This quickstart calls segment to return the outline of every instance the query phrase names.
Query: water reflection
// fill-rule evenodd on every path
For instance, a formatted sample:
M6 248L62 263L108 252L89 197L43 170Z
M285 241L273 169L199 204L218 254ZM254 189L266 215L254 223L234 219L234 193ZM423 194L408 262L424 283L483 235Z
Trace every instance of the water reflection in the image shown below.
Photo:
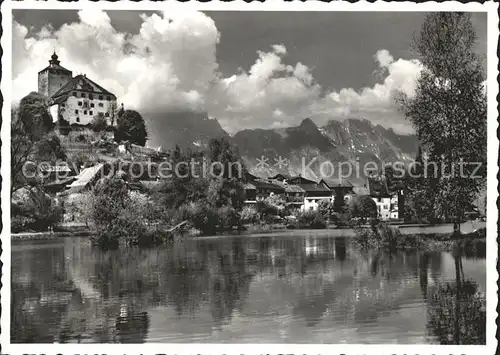
M90 247L85 239L66 239L56 244L13 245L12 264L12 342L59 342L140 343L148 341L170 342L246 342L375 343L399 342L404 343L484 343L485 332L484 305L485 262L481 247L463 247L454 254L432 252L360 253L351 247L346 238L303 237L229 238L195 240L165 248L149 250L129 249L103 252Z

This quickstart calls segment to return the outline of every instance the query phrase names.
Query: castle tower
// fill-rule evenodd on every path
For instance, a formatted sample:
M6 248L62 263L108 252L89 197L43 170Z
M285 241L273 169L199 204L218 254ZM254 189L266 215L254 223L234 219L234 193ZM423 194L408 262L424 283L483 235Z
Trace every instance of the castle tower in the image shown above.
M49 65L38 73L38 93L46 96L50 98L55 93L62 87L72 79L72 72L69 70L61 66L57 55L54 50L54 52L49 61Z

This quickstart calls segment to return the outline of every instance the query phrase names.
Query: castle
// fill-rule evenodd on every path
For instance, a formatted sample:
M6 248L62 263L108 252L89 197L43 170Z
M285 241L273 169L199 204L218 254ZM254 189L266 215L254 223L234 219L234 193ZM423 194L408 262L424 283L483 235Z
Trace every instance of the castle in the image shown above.
M61 66L56 53L54 52L49 61L49 65L38 73L38 93L47 96L49 100L50 109L52 116L56 119L62 118L72 124L86 125L90 123L94 117L100 114L107 118L108 123L112 125L116 124L115 116L116 106L116 96L88 78L84 75L78 75L73 78L73 72Z

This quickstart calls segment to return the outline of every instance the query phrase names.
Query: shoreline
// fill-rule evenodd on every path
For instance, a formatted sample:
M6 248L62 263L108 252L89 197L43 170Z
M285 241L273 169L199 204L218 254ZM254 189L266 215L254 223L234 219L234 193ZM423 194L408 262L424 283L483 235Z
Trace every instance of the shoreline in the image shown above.
M206 236L197 235L190 238L195 240L242 237L248 237L252 238L269 236L270 234L279 235L288 235L291 237L307 236L307 234L314 234L314 236L345 237L352 237L356 235L354 229L350 228L303 229L273 228L275 229L257 229L253 231L245 231L233 234L225 234ZM40 240L55 240L63 238L78 237L87 237L93 235L96 231L78 226L67 230L52 232L33 232L11 233L11 241L20 242L24 242ZM403 235L444 235L453 233L453 224L431 225L396 225ZM464 234L470 233L478 229L486 228L486 222L467 222L462 224L461 229Z

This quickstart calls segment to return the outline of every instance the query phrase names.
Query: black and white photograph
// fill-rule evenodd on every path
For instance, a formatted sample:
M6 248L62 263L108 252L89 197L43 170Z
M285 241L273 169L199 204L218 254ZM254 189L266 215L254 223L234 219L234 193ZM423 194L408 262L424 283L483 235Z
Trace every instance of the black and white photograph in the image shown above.
M5 99L2 118L2 344L14 355L18 346L32 344L29 352L66 353L59 344L79 344L68 352L86 352L81 344L282 344L324 344L340 351L350 345L433 345L435 350L448 353L444 345L457 346L452 353L483 353L493 349L496 312L497 159L496 54L497 7L487 6L481 11L464 11L461 7L416 8L412 11L369 11L324 11L303 11L215 10L141 7L141 3L103 8L77 2L63 8L21 5L2 9L4 30L11 28L11 35L2 38L3 58L2 94ZM108 353L159 353L161 348L109 347ZM463 345L483 345L471 352ZM203 345L192 351L204 354Z

